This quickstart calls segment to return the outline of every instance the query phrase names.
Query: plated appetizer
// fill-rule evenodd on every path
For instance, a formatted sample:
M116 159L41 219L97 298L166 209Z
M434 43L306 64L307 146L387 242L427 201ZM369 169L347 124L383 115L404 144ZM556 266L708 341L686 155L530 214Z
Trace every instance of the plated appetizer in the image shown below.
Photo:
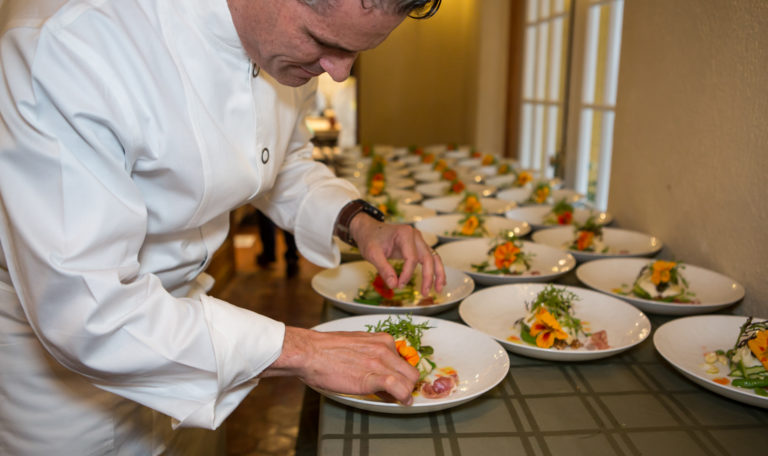
M557 288L551 284L539 293L533 302L526 302L527 315L514 322L520 333L519 341L545 349L553 348L560 350L569 348L574 349L584 347L589 350L605 350L610 348L605 330L592 333L587 330L581 320L575 317L573 307L574 302L580 299L576 294L564 288ZM510 336L510 341L517 342L517 336Z
M428 399L438 399L446 397L456 390L459 382L457 372L451 367L438 367L432 359L434 352L433 347L422 344L422 337L424 332L432 328L427 321L419 323L414 323L410 315L398 316L394 318L390 316L386 320L380 321L373 325L366 325L368 332L385 332L391 335L395 340L395 345L399 355L419 371L419 379L412 395L421 395Z
M682 274L682 270L686 267L682 263L662 260L655 260L644 266L640 271L631 287L623 284L621 288L614 289L615 294L632 295L643 299L682 304L696 304L700 302L695 299L695 293L690 291L688 282Z
M383 192L384 200L377 202L372 202L385 216L387 221L395 223L402 222L404 214L400 210L398 205L399 201L391 196L388 192Z
M371 164L367 172L366 179L366 184L367 194L373 196L378 196L384 193L386 186L385 172L386 160L380 155L374 154L372 157Z
M570 225L573 221L574 207L567 199L563 198L556 203L548 213L544 215L543 222L546 225Z
M485 225L485 219L482 215L474 213L468 213L458 221L459 229L455 229L452 231L447 231L444 233L448 236L479 237L486 237L491 235Z
M595 218L591 216L581 225L576 225L574 230L575 234L574 239L566 245L567 249L588 252L608 253L609 247L603 243L603 226L595 222Z
M463 197L459 203L456 208L456 212L467 214L479 214L484 213L483 203L482 205L481 199L476 193L472 192L465 192Z
M552 191L551 187L548 181L539 181L534 187L529 197L525 202L529 204L545 204L549 199L551 195Z
M495 241L486 254L491 258L481 263L471 265L473 271L482 273L502 275L520 275L531 270L531 261L534 254L522 252L523 242L514 235L514 232L508 235Z
M377 306L406 307L429 306L439 303L436 295L431 293L427 296L422 295L415 283L418 275L414 274L407 284L401 288L393 289L389 287L381 276L377 272L371 273L371 279L365 287L359 289L357 295L353 301L357 303ZM403 262L394 262L393 266L399 277L402 270Z
M753 321L753 317L749 317L741 327L734 346L727 350L718 350L706 353L704 357L705 362L704 367L709 374L716 374L720 372L718 365L728 369L728 377L722 377L714 378L713 381L722 385L730 384L736 387L749 389L759 396L768 397L768 320L760 321Z

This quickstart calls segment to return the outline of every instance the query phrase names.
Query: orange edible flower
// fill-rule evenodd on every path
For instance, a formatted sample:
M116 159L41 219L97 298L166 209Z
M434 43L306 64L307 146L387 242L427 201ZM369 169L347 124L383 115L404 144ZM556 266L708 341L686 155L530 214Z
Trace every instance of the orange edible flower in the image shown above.
M536 346L543 348L550 348L554 343L556 339L565 340L569 337L561 328L560 324L557 321L545 308L541 307L537 312L535 317L535 321L530 328L530 335L536 337Z
M507 174L510 172L510 168L508 164L504 163L500 165L499 164L497 171L498 174L503 175Z
M399 355L404 358L407 362L413 366L417 365L420 359L418 352L415 348L407 344L406 340L396 340L395 345Z
M388 208L386 204L384 203L382 203L378 205L378 209L385 215L387 215L388 211Z
M440 172L446 169L447 167L447 162L443 159L438 159L434 166L434 170Z
M457 180L452 183L451 187L451 191L454 193L460 193L465 190L465 186L463 182L459 180Z
M577 241L577 250L582 251L588 249L592 245L594 237L594 233L590 231L579 231Z
M482 156L481 152L475 151L471 153L471 158L480 158Z
M479 221L477 217L473 215L467 219L462 227L461 232L462 235L469 236L473 235L475 231L479 225Z
M462 211L466 213L480 213L482 210L482 205L478 198L473 195L469 195L465 200L464 205Z
M495 161L495 157L491 154L485 154L483 157L482 162L481 162L483 166L487 166L491 165L496 162Z
M523 186L529 182L533 179L532 175L528 172L527 171L523 171L518 174L516 184L518 186Z
M445 180L452 181L456 180L458 176L457 175L456 171L455 171L451 169L445 169L442 174L442 178Z
M768 330L762 330L757 333L756 337L748 341L748 346L752 352L768 371Z
M660 260L653 262L652 269L652 274L651 281L657 286L661 283L666 283L670 281L671 275L671 271L677 264L674 262Z
M431 153L430 154L426 154L422 156L422 162L425 163L430 164L428 163L433 163L435 159L435 155Z
M550 191L549 187L547 185L536 190L534 197L535 202L540 204L545 202L549 195Z
M377 172L372 178L369 190L369 194L376 196L383 192L385 186L385 182L383 174Z
M494 251L495 266L499 269L507 269L516 261L517 257L521 250L511 242L508 241L498 246Z

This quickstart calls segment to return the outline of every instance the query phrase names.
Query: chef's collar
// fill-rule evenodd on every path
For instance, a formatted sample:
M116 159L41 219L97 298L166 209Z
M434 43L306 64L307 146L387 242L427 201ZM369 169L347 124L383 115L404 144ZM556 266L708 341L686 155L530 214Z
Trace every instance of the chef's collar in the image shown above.
M190 6L191 14L201 32L212 37L218 43L222 44L228 52L232 52L246 56L246 54L238 35L232 19L227 0L187 0L183 2Z

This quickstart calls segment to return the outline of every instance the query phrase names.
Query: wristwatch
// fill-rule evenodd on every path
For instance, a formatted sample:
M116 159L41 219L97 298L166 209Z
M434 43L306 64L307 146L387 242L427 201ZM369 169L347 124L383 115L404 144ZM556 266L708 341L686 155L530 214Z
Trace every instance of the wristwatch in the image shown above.
M334 228L334 234L343 241L353 246L357 246L351 235L350 228L350 224L355 215L362 212L381 222L385 221L385 216L383 212L363 199L357 199L348 203L343 207L338 216Z

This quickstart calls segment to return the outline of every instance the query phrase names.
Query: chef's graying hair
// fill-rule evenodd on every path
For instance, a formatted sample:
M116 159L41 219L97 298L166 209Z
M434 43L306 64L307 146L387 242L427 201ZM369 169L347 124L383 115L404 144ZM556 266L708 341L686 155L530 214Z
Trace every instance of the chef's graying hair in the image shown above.
M393 13L400 14L408 14L409 17L416 19L425 19L434 15L438 10L442 0L360 0L364 8L381 8ZM337 0L302 0L308 5L320 11L333 7Z

